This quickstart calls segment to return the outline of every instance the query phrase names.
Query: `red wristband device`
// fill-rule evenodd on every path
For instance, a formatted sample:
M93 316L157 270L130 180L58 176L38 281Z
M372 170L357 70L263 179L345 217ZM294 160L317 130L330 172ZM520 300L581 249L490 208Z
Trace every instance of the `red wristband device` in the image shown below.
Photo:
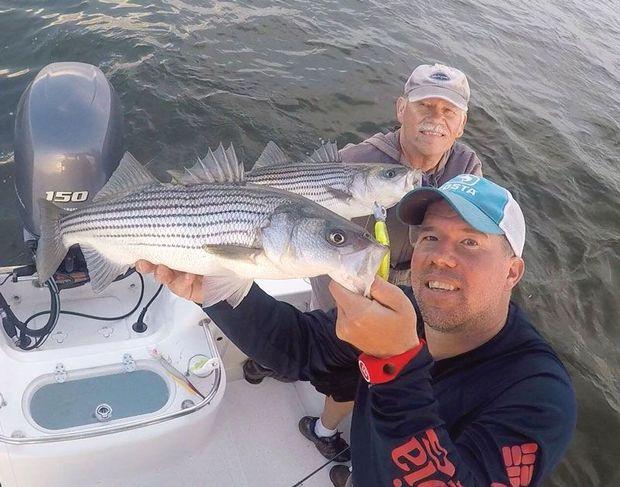
M401 354L395 356L384 358L379 358L363 353L358 357L358 364L362 375L366 381L372 384L380 384L388 382L394 379L401 371L420 351L425 344L424 340L420 338L420 343L413 348Z

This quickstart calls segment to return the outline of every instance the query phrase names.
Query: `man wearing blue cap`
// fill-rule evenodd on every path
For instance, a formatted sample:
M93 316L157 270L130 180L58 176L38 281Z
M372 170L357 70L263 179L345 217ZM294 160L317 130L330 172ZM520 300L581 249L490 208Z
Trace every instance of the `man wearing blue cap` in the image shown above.
M575 426L575 399L569 376L554 351L532 326L524 312L510 300L511 292L523 275L525 226L522 210L507 190L479 176L459 175L438 188L421 188L408 193L397 207L399 216L405 224L420 226L411 262L412 288L401 289L378 278L373 284L370 299L352 293L334 282L329 285L338 310L303 312L270 297L255 285L235 310L224 301L204 310L240 349L282 374L305 381L329 371L334 373L358 363L361 374L351 429L352 475L344 464L333 467L329 474L335 486L374 487L382 486L403 487L523 487L539 485L563 457ZM201 277L182 276L168 269L139 262L140 271L154 271L157 278L182 297L200 301Z

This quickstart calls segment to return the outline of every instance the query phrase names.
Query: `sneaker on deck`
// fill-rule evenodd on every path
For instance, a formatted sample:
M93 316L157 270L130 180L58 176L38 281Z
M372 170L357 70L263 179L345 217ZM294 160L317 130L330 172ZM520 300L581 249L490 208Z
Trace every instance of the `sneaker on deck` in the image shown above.
M315 427L318 417L304 416L299 422L299 430L304 437L313 442L318 450L325 458L339 462L347 462L351 460L351 455L349 446L345 440L341 436L341 432L337 432L333 436L327 437L319 437L315 432Z
M347 487L347 482L351 474L349 467L342 465L335 465L330 469L329 474L330 479L334 487Z
M290 379L279 374L272 370L262 366L249 357L243 364L243 373L246 381L252 384L260 384L265 377L270 377L285 383L295 382L295 379Z

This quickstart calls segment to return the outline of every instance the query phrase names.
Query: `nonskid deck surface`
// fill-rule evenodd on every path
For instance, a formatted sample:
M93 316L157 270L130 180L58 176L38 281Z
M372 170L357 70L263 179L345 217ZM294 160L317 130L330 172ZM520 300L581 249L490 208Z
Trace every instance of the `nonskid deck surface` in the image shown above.
M181 472L172 465L165 465L141 477L139 487L176 485L180 486L221 487L225 486L246 487L290 487L326 461L311 442L302 437L298 430L298 421L304 415L318 413L305 409L295 384L280 383L272 379L265 379L260 385L251 385L242 379L229 382L215 425L204 450L196 453L193 463L195 467ZM332 486L328 474L330 465L303 483L303 487L328 487ZM119 478L118 483L108 484L117 487L126 486Z

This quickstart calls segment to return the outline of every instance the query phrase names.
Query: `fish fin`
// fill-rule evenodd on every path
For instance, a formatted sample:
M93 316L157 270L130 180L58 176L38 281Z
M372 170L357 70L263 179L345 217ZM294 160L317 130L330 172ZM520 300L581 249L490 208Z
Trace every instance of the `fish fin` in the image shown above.
M39 282L42 284L50 278L58 268L62 262L68 250L63 242L60 224L60 219L69 212L44 199L39 199L40 223L40 236L37 247L36 256L36 265Z
M239 304L248 293L253 283L253 279L242 278L232 272L220 275L211 275L203 277L203 307L208 307L225 300L234 308Z
M255 163L252 169L253 169L275 165L281 165L290 164L291 161L274 141L269 141L260 156Z
M237 157L232 144L225 150L221 143L215 151L209 149L207 155L203 158L198 160L196 164L190 168L186 168L179 182L183 184L189 185L201 183L220 183L243 182L245 178L243 165L239 161Z
M166 173L171 177L171 181L169 181L173 184L182 184L184 173L183 171L171 169L172 170L167 170Z
M190 185L206 183L242 183L245 179L243 164L238 159L232 144L225 150L221 143L215 151L209 149L207 155L203 158L198 160L196 164L190 168L185 168L185 172L179 180L180 184ZM175 171L175 176L180 173Z
M109 260L93 247L85 245L80 245L81 250L85 258L93 291L97 294L101 292L120 275L124 274L130 267L126 264L118 264L114 263Z
M93 202L101 201L107 199L117 198L140 187L159 182L156 178L128 152L125 152L118 166L104 186L93 199Z
M326 191L336 199L346 201L350 200L352 198L352 194L344 190L342 190L332 187L325 187Z
M313 154L304 160L308 163L327 163L342 162L341 156L338 151L337 143L328 141L315 150Z
M234 260L245 260L254 261L259 249L240 246L228 245L203 245L203 250L208 253L224 258Z

